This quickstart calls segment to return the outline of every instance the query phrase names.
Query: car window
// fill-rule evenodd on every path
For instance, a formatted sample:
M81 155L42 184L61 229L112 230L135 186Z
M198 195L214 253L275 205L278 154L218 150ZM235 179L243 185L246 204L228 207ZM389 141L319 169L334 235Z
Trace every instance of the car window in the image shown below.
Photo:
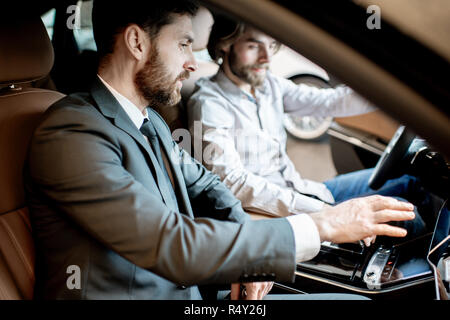
M50 39L52 39L53 33L53 29L55 18L56 9L52 9L42 15L41 18L45 26Z
M80 1L76 4L78 12L75 11L75 6L73 6L72 11L75 14L80 14L73 30L75 39L79 48L80 52L86 50L91 50L95 51L97 50L93 35L92 18L91 20L93 1L89 1L85 2Z
M97 51L97 50L93 35L92 18L91 20L93 1L82 2L81 0L75 5L71 5L67 7L66 12L69 16L66 26L73 30L74 36L80 51L89 50ZM52 39L53 35L56 11L56 9L54 8L41 15L41 18L46 28L50 39Z

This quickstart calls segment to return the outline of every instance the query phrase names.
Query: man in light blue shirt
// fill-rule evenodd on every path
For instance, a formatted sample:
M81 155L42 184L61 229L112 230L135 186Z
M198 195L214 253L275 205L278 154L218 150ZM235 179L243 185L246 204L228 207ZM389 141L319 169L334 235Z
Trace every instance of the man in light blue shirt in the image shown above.
M217 16L211 32L208 47L209 53L221 66L218 73L210 78L202 78L196 84L196 88L188 103L189 126L194 139L194 144L202 146L201 159L207 168L220 176L222 180L241 201L244 208L248 211L275 216L288 216L293 214L317 212L327 206L352 198L375 193L385 195L406 198L419 187L414 177L404 176L395 180L388 181L382 189L376 192L368 187L368 181L373 169L364 170L340 176L322 183L301 178L286 152L286 134L283 124L284 113L306 116L349 116L374 111L374 106L345 85L337 88L320 89L304 85L297 85L291 81L274 75L268 69L272 57L279 48L279 43L267 35L251 27L236 23ZM374 239L365 239L367 245Z

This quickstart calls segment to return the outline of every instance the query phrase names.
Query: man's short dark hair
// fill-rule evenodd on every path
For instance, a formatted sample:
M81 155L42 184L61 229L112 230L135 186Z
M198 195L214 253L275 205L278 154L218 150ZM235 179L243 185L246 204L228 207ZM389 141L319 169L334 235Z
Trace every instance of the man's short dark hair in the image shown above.
M124 0L120 1L114 0L95 0L93 6L92 18L94 37L97 47L98 55L100 60L109 54L113 52L116 36L130 24L136 24L143 29L148 32L151 38L156 37L163 26L171 23L173 18L172 14L185 14L194 16L198 9L198 6L194 0L160 0L156 1L148 0Z

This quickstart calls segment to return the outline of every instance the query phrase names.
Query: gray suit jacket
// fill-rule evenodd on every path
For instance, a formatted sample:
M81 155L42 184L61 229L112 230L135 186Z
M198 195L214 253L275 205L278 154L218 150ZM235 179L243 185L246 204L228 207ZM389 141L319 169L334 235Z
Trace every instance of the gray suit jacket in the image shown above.
M57 102L46 112L31 141L25 172L27 195L36 239L37 259L36 297L55 299L201 299L197 284L225 283L260 280L293 281L295 266L295 244L291 228L285 218L268 221L250 221L238 201L218 178L193 159L173 141L168 127L156 112L149 108L149 116L160 136L169 158L176 186L180 212L174 212L166 205L164 195L160 192L154 166L156 161L149 145L116 100L100 81L96 79L89 93L70 95ZM200 210L192 212L191 201L201 204Z

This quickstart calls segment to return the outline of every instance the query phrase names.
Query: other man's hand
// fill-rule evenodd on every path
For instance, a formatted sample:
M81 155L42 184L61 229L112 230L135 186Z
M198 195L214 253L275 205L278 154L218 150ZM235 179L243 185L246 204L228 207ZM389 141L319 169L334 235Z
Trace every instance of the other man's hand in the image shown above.
M266 296L273 286L273 282L253 282L249 283L235 283L231 285L231 292L230 296L231 300L262 300ZM245 293L243 294L241 290L241 285L245 287Z

